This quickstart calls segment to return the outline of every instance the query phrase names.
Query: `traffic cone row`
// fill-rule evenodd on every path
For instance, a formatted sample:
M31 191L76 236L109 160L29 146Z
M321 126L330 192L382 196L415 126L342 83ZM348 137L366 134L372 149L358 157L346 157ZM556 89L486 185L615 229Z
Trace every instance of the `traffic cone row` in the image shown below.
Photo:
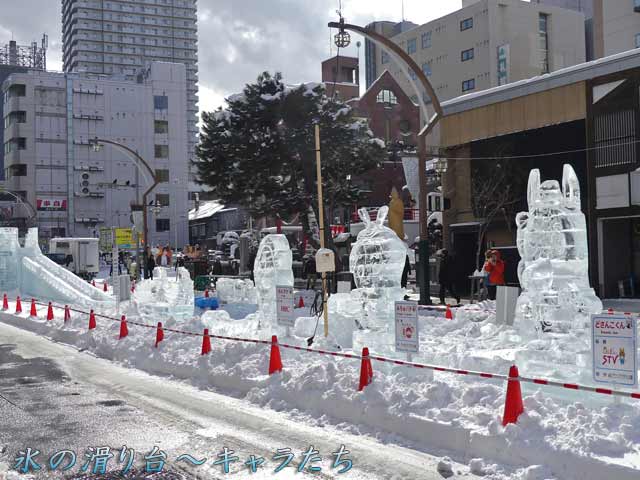
M6 292L3 297L3 310L8 310L8 300Z
M207 289L205 289L204 293L204 297L207 298L209 298L209 290Z
M65 324L66 322L71 320L71 313L70 309L68 305L65 305L64 310L64 320Z
M106 280L103 284L103 292L108 292L108 288Z
M54 314L52 304L52 302L49 302L48 304L47 317L46 316L47 321L52 321L54 318Z
M373 372L370 358L369 357L369 351L368 347L363 347L361 364L360 377L358 391L361 391L372 382L373 376Z
M17 314L22 313L22 308L20 296L17 296L16 304L16 308L15 313Z
M305 306L304 301L302 296L300 296L298 304L298 308L304 308Z
M37 311L36 306L35 299L32 299L31 301L30 316L35 318L36 316L37 318Z

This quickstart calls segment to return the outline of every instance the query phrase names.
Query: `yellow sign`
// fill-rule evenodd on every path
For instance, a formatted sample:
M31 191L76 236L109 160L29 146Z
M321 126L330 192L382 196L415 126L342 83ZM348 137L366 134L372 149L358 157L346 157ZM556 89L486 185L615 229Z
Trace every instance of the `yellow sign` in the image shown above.
M131 228L116 228L115 230L116 246L124 248L133 248L134 242Z

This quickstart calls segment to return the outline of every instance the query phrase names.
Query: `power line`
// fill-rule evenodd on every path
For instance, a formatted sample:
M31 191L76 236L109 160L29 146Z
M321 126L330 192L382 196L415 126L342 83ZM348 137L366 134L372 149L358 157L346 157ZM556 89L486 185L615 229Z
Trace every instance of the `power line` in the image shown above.
M624 142L611 145L607 145L591 147L581 149L569 150L537 154L506 156L493 156L471 157L453 157L442 154L441 149L449 148L447 147L431 147L433 148L437 148L441 151L437 153L430 152L431 155L445 157L452 160L500 160L519 159L536 158L570 154L577 153L581 153L589 151L600 150L638 144L640 140L635 141Z

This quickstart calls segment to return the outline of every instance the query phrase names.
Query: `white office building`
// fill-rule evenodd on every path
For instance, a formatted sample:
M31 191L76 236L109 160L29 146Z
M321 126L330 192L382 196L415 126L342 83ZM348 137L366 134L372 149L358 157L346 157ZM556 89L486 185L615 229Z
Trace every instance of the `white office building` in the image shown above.
M130 79L135 79L137 74L147 68L150 62L156 61L185 64L187 73L186 96L189 149L189 158L194 159L198 132L198 83L197 0L62 0L63 46L64 72L84 72L110 75L114 74L123 75Z
M96 236L100 227L131 226L132 205L140 204L143 193L153 181L143 168L139 168L131 157L124 149L106 144L97 152L90 146L90 140L98 138L110 140L124 145L140 155L151 167L161 182L151 194L150 200L162 205L158 212L149 212L149 240L151 244L182 246L188 243L188 160L186 67L182 64L154 62L134 80L90 74L33 71L11 74L2 85L4 96L4 140L6 187L24 197L37 211L37 223L44 238L58 236Z
M416 62L429 78L440 101L532 77L584 62L585 58L585 17L583 13L553 6L516 0L464 0L460 10L417 27L387 36L405 50ZM417 103L419 94L410 85L416 81L412 74L403 63L397 62L387 53L378 48L375 52L375 67L367 66L367 71L375 72L379 75L388 70L412 99ZM425 92L420 92L429 102ZM367 57L367 62L374 59Z

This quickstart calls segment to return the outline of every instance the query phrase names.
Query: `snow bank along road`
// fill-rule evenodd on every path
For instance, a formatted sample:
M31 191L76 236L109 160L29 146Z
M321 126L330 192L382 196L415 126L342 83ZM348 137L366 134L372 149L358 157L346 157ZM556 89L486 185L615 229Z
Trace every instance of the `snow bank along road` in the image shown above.
M79 461L71 472L76 473L85 461L84 452L87 447L110 446L116 455L108 464L112 470L121 470L124 465L117 462L119 452L123 445L135 450L138 469L155 444L167 453L167 468L172 474L163 478L250 478L254 479L325 478L368 480L427 480L444 478L438 471L439 458L410 449L380 443L368 437L351 435L327 426L311 426L274 411L259 408L244 401L210 392L201 391L181 383L124 368L71 347L51 342L35 334L0 323L0 393L6 400L0 398L0 478L24 478L7 472L7 466L13 464L18 452L28 447L41 450L42 466L51 454L62 449L75 450ZM312 444L323 457L320 474L295 474L300 456ZM347 473L338 476L331 467L332 455L344 443L355 466ZM234 450L241 461L231 465L231 474L224 475L220 466L211 465L224 446ZM276 474L272 473L280 462L271 460L277 449L290 447L296 456L291 466ZM249 474L243 463L251 454L266 458L266 463L254 474ZM177 456L184 453L209 460L201 467L190 467L183 462L174 463ZM469 473L469 467L453 464L454 478L477 478ZM41 478L54 478L50 471L41 473Z

